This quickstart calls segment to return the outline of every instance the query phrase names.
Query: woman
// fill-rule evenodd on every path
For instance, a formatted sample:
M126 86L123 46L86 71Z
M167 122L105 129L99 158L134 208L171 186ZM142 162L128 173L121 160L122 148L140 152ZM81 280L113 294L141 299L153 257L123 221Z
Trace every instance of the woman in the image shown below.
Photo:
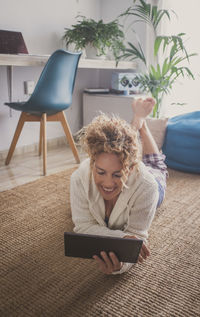
M164 163L164 156L160 152L147 126L145 119L151 112L155 104L154 98L146 98L145 100L139 99L132 104L133 115L133 119L130 125L124 120L114 117L110 118L103 114L97 117L87 126L82 129L80 138L83 146L89 157L81 163L79 167L71 176L70 194L72 215L72 219L75 225L74 231L80 233L129 238L139 238L144 240L139 257L139 262L143 262L150 254L149 250L146 245L148 235L148 231L155 214L156 209L161 203L164 197L166 182L167 169ZM98 265L100 270L106 274L118 274L126 271L133 265L129 263L121 263L113 252L108 253L101 251L101 258L96 255L92 256ZM141 159L143 153L143 163Z

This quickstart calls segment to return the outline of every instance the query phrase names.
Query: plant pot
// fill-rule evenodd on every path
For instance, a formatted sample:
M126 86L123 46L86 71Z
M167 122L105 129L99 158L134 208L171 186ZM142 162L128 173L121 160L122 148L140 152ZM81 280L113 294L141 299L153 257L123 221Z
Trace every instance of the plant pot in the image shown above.
M89 44L85 47L86 57L86 58L91 59L102 59L102 60L106 59L106 55L98 55L98 49L93 46Z

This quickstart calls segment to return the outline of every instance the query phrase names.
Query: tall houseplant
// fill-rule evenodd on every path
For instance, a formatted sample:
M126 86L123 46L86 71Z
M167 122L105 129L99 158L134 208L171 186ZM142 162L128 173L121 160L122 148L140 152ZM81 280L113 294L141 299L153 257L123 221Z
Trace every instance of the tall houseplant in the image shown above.
M137 44L135 45L129 41L123 57L133 60L137 59L140 60L145 67L145 71L138 76L138 80L143 91L150 92L156 101L156 104L153 111L153 117L159 117L162 103L163 95L168 94L179 77L188 76L194 80L194 77L189 67L185 65L185 62L189 63L189 58L197 54L189 54L184 46L185 33L180 33L176 35L164 36L158 34L158 27L165 16L169 21L171 17L169 10L159 9L157 5L152 5L147 3L143 0L133 0L133 5L119 16L125 16L129 18L135 18L134 22L130 22L133 27L134 23L142 22L148 25L153 31L153 50L154 60L148 64L147 54L144 53L140 40L137 40Z
M111 50L113 54L115 59L117 60L124 50L125 47L123 43L124 39L124 34L121 27L118 22L118 20L114 20L108 23L104 23L102 19L98 21L92 19L88 19L84 16L77 16L77 23L72 25L71 28L65 28L65 32L63 36L65 43L67 48L69 44L75 44L75 50L81 50L87 47L87 45L91 45L98 50L98 56L107 55L107 49Z

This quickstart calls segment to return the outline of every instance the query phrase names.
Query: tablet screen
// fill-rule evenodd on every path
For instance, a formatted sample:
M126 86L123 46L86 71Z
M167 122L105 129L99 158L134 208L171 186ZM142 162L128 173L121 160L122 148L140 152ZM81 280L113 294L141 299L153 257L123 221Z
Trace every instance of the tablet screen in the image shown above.
M80 234L69 232L65 232L64 235L65 255L70 257L91 258L95 255L100 256L100 252L103 251L107 252L107 253L111 251L115 253L118 258L120 262L136 263L142 246L143 240L138 239L126 238L119 238L107 236L92 235L86 234Z

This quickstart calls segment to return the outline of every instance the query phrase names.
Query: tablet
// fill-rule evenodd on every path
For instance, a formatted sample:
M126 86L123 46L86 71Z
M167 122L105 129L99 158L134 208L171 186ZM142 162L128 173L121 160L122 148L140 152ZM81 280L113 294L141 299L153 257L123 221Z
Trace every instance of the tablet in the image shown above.
M92 235L86 234L80 234L69 232L65 232L64 236L65 256L74 257L87 258L89 259L96 255L100 256L101 251L109 252L111 251L115 253L118 258L120 262L136 263L142 246L143 240L139 239L125 238L119 238L107 236Z

